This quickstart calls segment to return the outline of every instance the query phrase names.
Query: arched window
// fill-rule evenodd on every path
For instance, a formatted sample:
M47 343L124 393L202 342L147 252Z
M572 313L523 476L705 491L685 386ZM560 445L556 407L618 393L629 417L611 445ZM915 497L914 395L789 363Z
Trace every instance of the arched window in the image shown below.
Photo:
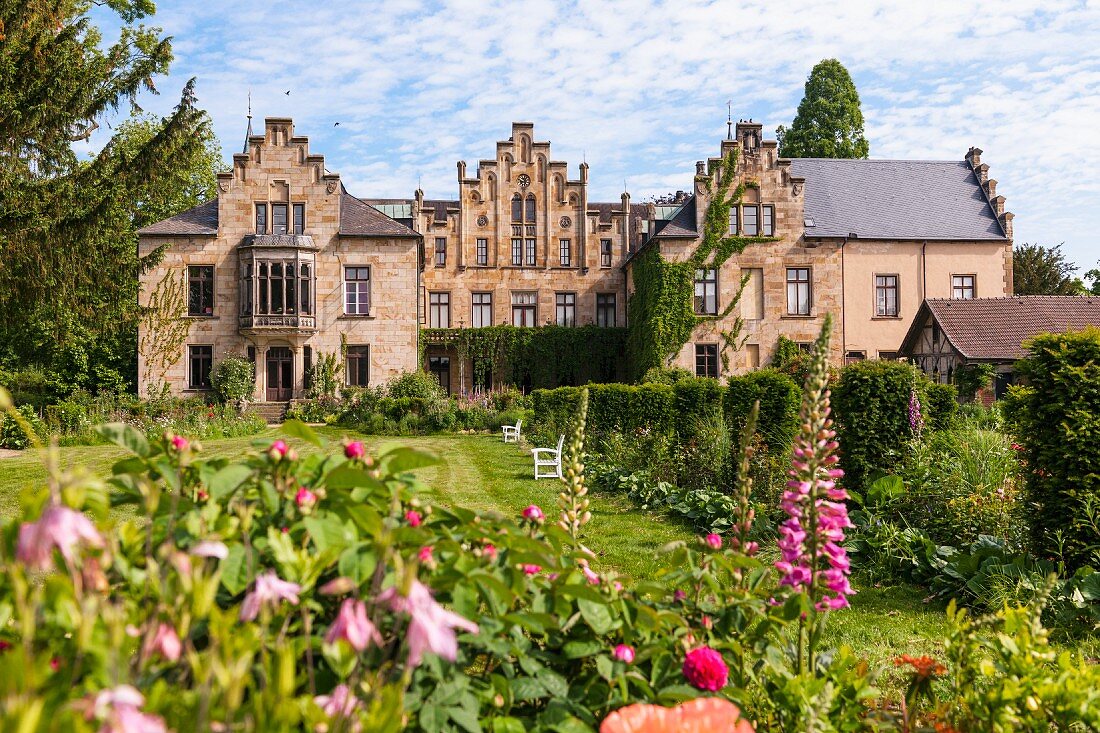
M534 224L535 222L536 201L534 195L530 194L526 197L525 206L525 212L524 221L528 224Z
M512 199L512 222L523 222L522 200L519 194L515 194Z

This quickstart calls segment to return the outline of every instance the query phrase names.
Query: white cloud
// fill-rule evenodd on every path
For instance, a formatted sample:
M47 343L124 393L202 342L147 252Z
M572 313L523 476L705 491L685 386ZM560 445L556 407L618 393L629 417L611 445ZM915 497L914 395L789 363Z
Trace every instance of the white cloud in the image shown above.
M290 116L353 191L365 196L410 196L419 179L430 197L455 195L455 161L492 157L494 141L508 136L512 119L534 121L538 138L554 141L554 158L568 160L573 174L584 155L591 166L592 198L617 199L625 178L635 199L690 185L694 161L715 155L725 130L725 101L734 100L734 116L761 119L768 130L791 121L810 68L821 58L838 57L858 82L874 157L960 159L970 145L981 146L1016 219L1017 241L1065 242L1068 255L1088 267L1100 254L1091 248L1100 207L1100 15L1096 2L1045 0L891 2L624 0L566 2L483 0L368 3L334 0L324 3L248 1L228 3L162 1L154 22L175 37L176 60L169 79L157 82L165 96L144 105L164 112L184 80L196 75L201 104L210 110L227 153L243 143L245 97L251 88L255 115Z

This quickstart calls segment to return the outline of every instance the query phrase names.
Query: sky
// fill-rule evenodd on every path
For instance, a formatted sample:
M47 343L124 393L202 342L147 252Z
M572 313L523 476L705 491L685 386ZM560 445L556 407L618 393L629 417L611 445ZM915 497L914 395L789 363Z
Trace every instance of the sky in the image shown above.
M288 117L355 196L410 197L419 184L431 199L457 195L456 160L466 160L472 176L478 159L494 157L495 142L509 137L511 121L533 121L537 140L551 140L553 159L568 161L572 177L583 159L590 165L590 200L617 200L625 185L634 201L692 186L695 161L718 155L730 100L734 117L762 121L766 138L793 119L812 65L825 58L837 58L849 69L860 93L872 158L961 160L970 146L978 146L1015 220L1015 241L1063 246L1067 258L1089 270L1100 255L1100 0L896 1L587 0L576 2L517 0L260 2L253 0L158 0L156 15L146 21L172 36L175 59L168 76L155 80L161 94L138 99L145 110L164 115L175 105L186 79L196 77L199 105L208 110L227 158L243 145L249 91L258 130L265 116ZM100 7L92 15L109 37L118 20Z

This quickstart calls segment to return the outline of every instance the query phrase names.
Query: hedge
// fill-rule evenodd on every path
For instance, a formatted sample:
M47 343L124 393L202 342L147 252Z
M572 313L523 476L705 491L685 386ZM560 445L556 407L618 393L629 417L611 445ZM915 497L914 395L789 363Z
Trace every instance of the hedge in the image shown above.
M732 434L739 437L755 401L760 400L760 411L757 426L757 432L772 453L789 450L798 426L798 416L801 399L800 389L791 377L775 369L765 368L744 375L730 377L723 403L724 415Z
M927 427L934 431L942 431L951 429L954 425L959 413L958 391L955 385L936 383L927 383L924 389L924 397L922 401Z
M1071 572L1078 567L1095 562L1100 543L1095 523L1100 522L1100 354L1100 329L1089 328L1082 332L1039 335L1025 344L1030 356L1016 364L1016 372L1026 379L1028 386L1013 388L1006 403L1006 412L1030 469L1027 473L1027 492L1035 510L1030 514L1033 551L1041 557L1062 557Z
M680 444L687 443L695 437L704 423L709 420L721 420L724 389L716 379L710 378L693 377L686 379L682 379L673 385L673 403L672 426Z
M673 388L667 385L655 384L629 385L612 383L586 385L590 395L586 429L586 441L615 431L628 435L637 430L654 430L667 432L672 430L675 398ZM534 414L532 433L540 440L556 440L558 435L567 433L576 413L582 387L561 387L553 390L536 390L531 394Z
M896 472L907 443L914 437L909 421L909 400L914 389L922 398L927 384L926 377L915 367L907 363L879 360L867 360L853 363L845 367L832 391L832 400L842 456L841 463L846 475L845 483L852 488L861 489L866 479L876 471Z

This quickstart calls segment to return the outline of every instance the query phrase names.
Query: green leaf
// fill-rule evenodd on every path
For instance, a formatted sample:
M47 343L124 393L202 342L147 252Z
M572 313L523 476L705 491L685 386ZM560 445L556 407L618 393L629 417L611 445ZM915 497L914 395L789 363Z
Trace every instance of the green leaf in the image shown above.
M549 696L543 684L539 680L529 677L522 677L513 680L511 686L516 701L525 701L543 698Z
M110 423L97 426L93 430L109 441L124 448L141 457L148 457L151 452L150 445L144 434L133 426L123 423Z
M500 718L495 718L491 720L491 729L492 733L526 733L526 729L521 721L512 717L502 717Z
M606 656L601 656L596 658L596 665L597 671L601 677L611 683L613 677L614 665L611 659Z
M549 669L543 669L535 676L552 696L560 698L567 698L569 691L569 685L565 678Z
M565 643L562 652L566 659L576 659L591 656L600 653L606 648L601 642L593 640L585 641L576 640Z
M592 630L598 634L606 634L615 626L609 608L605 603L592 601L587 599L582 598L577 600L578 607L585 621Z
M245 547L241 544L233 544L229 546L228 556L221 562L221 585L232 595L237 595L245 590L251 581L247 565Z
M321 551L332 549L339 551L351 545L356 539L352 532L335 516L329 515L323 517L307 517L302 520L314 545Z
M365 470L349 464L342 464L327 473L323 479L325 486L331 489L349 489L361 487L379 487L380 483Z
M324 448L327 444L327 440L318 435L314 430L299 420L295 419L289 419L284 422L282 426L281 431L289 437L298 438L319 448Z
M386 471L391 474L399 474L420 468L440 464L440 459L433 454L415 449L404 447L399 447L384 454L381 459Z
M375 555L369 551L369 545L364 544L357 547L350 547L344 550L338 559L338 571L341 576L350 578L360 585L369 580L375 569L377 562Z
M476 710L472 710L461 707L450 707L445 710L452 721L456 723L462 728L470 733L482 733L482 728L479 723Z
M252 469L245 464L230 464L215 473L209 480L207 484L211 497L215 499L220 500L234 491L246 480L252 475Z

